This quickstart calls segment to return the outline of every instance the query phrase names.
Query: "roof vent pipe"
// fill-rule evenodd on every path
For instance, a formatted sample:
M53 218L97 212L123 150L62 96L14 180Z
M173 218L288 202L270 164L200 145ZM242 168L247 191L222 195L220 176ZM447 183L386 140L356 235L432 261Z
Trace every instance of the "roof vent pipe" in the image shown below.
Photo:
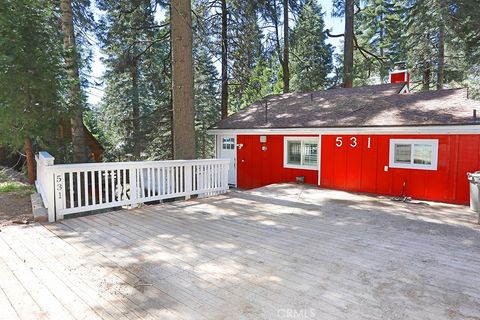
M475 123L477 120L477 110L475 109L473 109L473 119Z
M265 100L265 122L268 122L268 100Z

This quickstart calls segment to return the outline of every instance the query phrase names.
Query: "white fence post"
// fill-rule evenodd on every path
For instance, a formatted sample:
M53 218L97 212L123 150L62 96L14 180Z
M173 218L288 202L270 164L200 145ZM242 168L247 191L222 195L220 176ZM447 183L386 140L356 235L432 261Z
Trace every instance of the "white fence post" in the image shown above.
M61 213L64 208L64 204L66 200L65 197L65 173L63 172L56 172L53 170L52 172L53 174L54 180L55 202L55 207L54 205L57 220L63 219L63 214ZM55 167L54 166L50 167L53 169Z
M185 199L187 199L187 200L191 198L193 188L192 183L192 177L193 169L192 171L193 164L187 164L185 167L184 182L185 180Z
M138 201L137 172L141 172L139 173L142 174L142 170L137 170L136 166L129 169L129 178L130 194L131 208L135 208L138 207Z
M48 209L48 218L49 222L55 222L55 201L54 178L53 174L54 160L56 159L47 152L40 152L36 157L37 167L37 179L35 183L37 190L40 194L45 207Z
M222 175L223 179L222 184L222 189L226 191L229 189L228 182L228 174L230 162L232 160L230 160L225 164L223 166L223 173Z

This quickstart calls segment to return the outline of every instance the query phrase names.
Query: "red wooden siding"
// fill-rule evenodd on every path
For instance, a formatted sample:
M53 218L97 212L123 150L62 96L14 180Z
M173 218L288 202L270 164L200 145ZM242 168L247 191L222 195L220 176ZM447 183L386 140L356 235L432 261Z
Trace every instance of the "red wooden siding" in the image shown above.
M394 196L400 196L405 182L405 194L413 198L446 202L465 204L469 201L468 184L465 173L480 170L480 135L393 135L389 136L381 135L349 135L322 135L321 187ZM437 171L410 169L389 168L386 173L383 168L389 165L389 141L394 138L409 139L439 139L438 162ZM357 147L351 147L348 142L351 137L355 137L358 143ZM336 137L342 137L343 143L341 147L336 146ZM368 149L368 140L369 136L371 144Z
M309 184L318 184L318 171L314 170L292 169L283 167L283 161L284 135L267 135L267 143L260 143L260 135L237 135L237 144L243 144L242 148L237 150L237 183L238 187L248 189L263 186L274 183L289 182L294 182L297 176L301 176L305 177L305 182ZM266 146L267 150L262 152L262 146Z

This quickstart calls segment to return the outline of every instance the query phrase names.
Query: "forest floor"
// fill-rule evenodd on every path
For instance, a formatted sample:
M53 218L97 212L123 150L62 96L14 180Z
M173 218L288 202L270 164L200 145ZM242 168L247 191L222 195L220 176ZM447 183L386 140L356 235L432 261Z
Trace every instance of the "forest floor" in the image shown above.
M12 224L27 224L33 221L33 217L32 212L30 196L34 191L33 187L28 184L22 174L10 168L0 167L0 227Z

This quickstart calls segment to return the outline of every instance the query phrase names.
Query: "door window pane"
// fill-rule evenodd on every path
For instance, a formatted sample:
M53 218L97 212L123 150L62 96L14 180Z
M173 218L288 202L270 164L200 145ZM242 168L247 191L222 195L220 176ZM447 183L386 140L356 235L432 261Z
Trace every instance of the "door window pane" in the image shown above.
M394 162L397 163L411 163L411 144L395 144L394 157Z
M235 148L235 139L233 138L223 138L222 149L227 150L234 150Z
M433 150L432 145L419 144L415 144L414 147L414 154L413 163L418 164L430 165L432 164L432 160Z
M316 143L306 142L305 141L303 151L304 149L304 156L303 154L304 163L302 164L309 166L316 166L318 162L318 144Z
M288 141L287 144L287 153L288 151L287 158L287 163L290 164L295 164L300 165L301 163L301 142L299 141Z

